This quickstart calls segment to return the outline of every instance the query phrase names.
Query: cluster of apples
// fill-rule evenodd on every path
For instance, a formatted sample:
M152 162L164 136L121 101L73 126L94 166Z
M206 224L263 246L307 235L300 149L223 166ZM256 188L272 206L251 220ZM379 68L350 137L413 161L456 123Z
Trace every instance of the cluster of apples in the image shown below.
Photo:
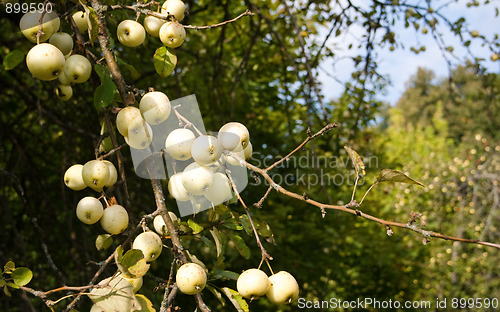
M84 165L76 164L67 169L64 175L64 182L66 186L73 190L82 190L89 187L98 192L102 191L104 187L111 188L116 182L118 177L116 167L109 160L91 160ZM98 198L88 196L81 199L77 205L76 212L77 218L85 224L93 224L99 221L103 229L110 234L118 234L124 231L128 226L129 218L128 213L125 208L120 205L112 205L104 209L102 204Z
M175 173L169 180L168 185L169 192L177 201L188 201L195 196L203 196L215 205L232 198L231 185L222 165L222 160L237 167L242 161L250 158L253 150L250 142L248 129L239 122L231 122L224 125L219 131L217 137L209 135L201 135L197 137L190 129L184 128L174 129L167 137L165 143L165 152L175 160L186 161L192 158L193 162L186 166L182 172Z
M268 277L266 273L259 269L249 269L240 274L237 281L237 290L243 297L252 300L257 299L265 295L266 295L271 302L277 304L288 304L296 300L299 294L299 287L297 282L291 274L285 271L281 271Z
M38 39L40 43L31 48L26 57L26 63L30 72L35 78L45 81L51 81L59 78L59 85L56 89L56 94L61 100L66 101L72 97L73 91L71 83L84 83L89 79L92 71L92 66L90 62L86 57L76 54L70 55L73 49L74 43L70 34L63 32L59 32L60 24L60 19L54 11L45 14L42 20L42 12L35 11L24 14L20 21L19 25L22 33L31 42L37 43L37 36L41 26L43 32ZM48 39L49 43L45 43Z
M185 10L185 5L183 1L179 0L168 0L163 3L161 10L161 13L165 18L169 16L175 17L175 20L166 22L166 20L155 16L149 15L144 19L144 26L138 22L133 20L124 20L118 25L117 32L118 40L124 45L130 47L136 47L140 45L144 42L146 35L146 31L150 36L159 37L162 43L169 48L176 48L183 44L186 37L186 33L184 28L179 22L184 18Z

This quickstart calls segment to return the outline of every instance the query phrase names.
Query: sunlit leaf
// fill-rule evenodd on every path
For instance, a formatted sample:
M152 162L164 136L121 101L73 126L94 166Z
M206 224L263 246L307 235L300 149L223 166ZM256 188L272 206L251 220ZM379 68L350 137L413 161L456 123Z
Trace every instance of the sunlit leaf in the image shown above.
M246 259L249 259L250 257L250 250L249 248L244 241L240 236L232 233L227 233L229 237L230 240L234 243L236 248L240 254L240 255Z
M174 70L177 63L177 59L176 55L172 53L169 49L164 46L157 49L154 55L154 66L156 71L160 76L160 77L164 78L170 75Z
M113 238L112 235L108 234L102 234L97 236L95 244L97 250L105 250L109 248L113 242Z
M23 286L27 284L32 280L33 274L31 270L27 268L23 267L21 267L14 269L14 270L11 274L12 277L14 282L17 286Z
M226 303L226 302L221 293L216 288L212 286L207 284L205 288L206 289L208 289L219 301L224 307Z
M365 168L365 166L361 158L357 152L350 148L346 146L344 146L344 148L347 152L355 168L357 174L361 177L366 175Z
M240 312L248 312L249 308L248 304L238 292L227 287L225 287L221 289L224 293L229 299L236 309Z
M25 53L20 50L16 49L10 52L4 57L3 61L3 65L5 70L10 70L14 68L18 65L24 60L25 54Z
M8 261L4 266L4 273L10 274L15 268L15 263L12 261Z
M218 258L222 252L222 246L221 237L219 232L217 228L213 227L210 231L216 245L217 255Z
M215 279L226 279L237 280L239 276L239 274L235 272L225 270L221 270L216 272L211 276Z
M133 292L133 287L131 283L119 275L107 278L103 280L98 284L99 288L94 288L89 294L90 299L101 309L105 312L126 311L133 311L141 308Z
M136 311L143 312L156 312L151 301L145 296L141 294L136 294L135 296L141 308L138 310Z
M197 234L201 232L203 229L204 228L197 223L191 219L187 219L189 220L187 222L189 227L193 230L193 234Z
M112 79L108 69L104 66L99 64L95 64L94 69L99 76L101 80L101 85L96 88L94 94L94 106L98 109L104 108L113 103L115 94L117 92L117 88L115 84Z
M425 186L422 183L412 179L402 172L396 170L390 169L383 169L376 178L375 183L386 182L396 182L401 183L416 184L423 187Z
M136 278L144 276L149 269L150 265L146 261L142 251L138 249L132 249L127 251L123 257L120 262L121 266L124 268L125 272L122 272L128 277Z

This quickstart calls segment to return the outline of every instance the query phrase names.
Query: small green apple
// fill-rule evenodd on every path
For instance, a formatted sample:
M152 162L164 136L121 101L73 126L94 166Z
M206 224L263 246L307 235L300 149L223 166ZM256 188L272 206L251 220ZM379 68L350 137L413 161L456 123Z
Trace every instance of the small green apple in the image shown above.
M230 151L232 151L237 148L240 143L243 148L246 148L249 142L249 132L247 128L243 124L236 122L229 122L221 127L218 133L218 138L221 143L223 149Z
M122 274L119 275L126 280L131 284L132 284L133 289L133 293L136 293L141 288L143 284L143 280L142 276L137 278L129 278L125 276Z
M30 72L35 78L46 81L54 80L60 75L64 68L66 61L62 52L58 48L51 44L47 43L42 43L31 48L26 57L26 63Z
M143 120L141 113L139 109L133 106L127 106L119 111L116 118L116 123L117 129L122 136L127 137L128 135L128 129L130 124L131 124L137 119Z
M103 215L104 210L101 202L97 198L88 196L81 199L77 205L76 214L79 220L86 224L93 224L99 221Z
M114 235L119 234L125 230L128 226L129 219L128 214L125 208L120 205L113 205L104 209L103 215L100 221L102 228L107 232Z
M213 136L207 135L201 135L193 141L191 149L191 154L194 160L198 163L202 165L207 166L212 164L216 162L220 159L222 152L221 146L217 139Z
M140 110L143 117L149 124L153 125L157 125L161 123L166 120L169 116L171 111L171 107L170 102L167 96L163 92L155 91L146 93L140 100Z
M290 303L294 301L298 298L299 294L299 286L297 282L293 276L289 273L285 271L281 271L269 277L269 280L271 284L266 294L268 298L272 303L279 304L286 304Z
M84 183L89 187L98 192L101 192L109 179L110 173L108 167L104 161L98 160L91 160L86 163L83 167L82 171L82 175Z
M116 168L113 163L107 160L103 160L103 161L106 165L109 171L109 177L105 185L107 188L111 188L116 183L118 176L118 174Z
M185 168L182 174L182 183L184 187L190 194L197 195L203 195L207 189L208 189L213 185L214 181L214 172L210 168L206 167L194 162Z
M62 101L66 101L70 99L71 98L73 94L73 90L71 86L69 85L59 85L56 89L56 94L60 100L61 99Z
M170 178L168 182L168 190L172 197L179 201L188 201L191 197L189 193L184 187L182 181L182 171L181 173L177 173L170 177Z
M64 72L67 79L72 83L83 83L87 81L90 77L92 72L92 66L89 60L85 57L81 55L75 54L68 57L64 66Z
M50 37L49 42L51 44L55 46L65 55L66 55L70 54L73 49L74 45L74 43L72 37L68 33L62 32L56 32Z
M265 295L270 287L271 284L268 277L266 273L258 269L253 268L245 271L238 277L237 282L237 289L240 294L244 297L250 299L256 299L261 297Z
M136 47L140 45L144 42L146 34L143 26L139 23L133 20L125 20L119 23L117 28L117 32L118 40L124 45L130 47Z
M161 237L165 237L170 235L170 234L164 221L162 216L161 215L157 215L154 219L153 221L153 225L155 230ZM170 217L173 222L179 219L176 217L175 213L169 211L168 213Z
M86 33L89 27L88 22L89 24L88 15L86 12L80 11L76 11L72 16L72 17L76 24L79 31L82 35Z
M88 186L84 183L83 179L82 174L83 165L79 164L76 164L71 166L71 167L67 169L64 175L64 182L66 186L73 190L79 191L84 189Z
M42 11L30 11L23 15L21 19L19 24L22 34L30 41L36 43L37 39L36 37L38 32L40 28L40 20L42 16ZM42 22L42 30L43 34L39 37L39 42L43 42L47 40L55 33L59 30L60 24L60 20L56 13L54 11L44 14Z
M245 160L246 160L250 159L253 153L253 147L250 141L247 146L247 147L244 148L244 156Z
M159 37L159 31L162 25L166 23L166 20L164 20L154 16L149 15L145 17L144 22L144 27L147 33L152 36L157 37Z
M204 192L204 196L215 205L217 205L223 202L232 198L231 186L228 177L224 174L217 171L214 175L214 181L212 185Z
M186 32L184 28L181 24L176 21L168 22L163 25L162 26L159 31L159 35L160 39L164 45L170 48L175 48L179 47L183 43L186 38Z
M150 262L156 260L162 252L162 245L163 247L162 241L159 235L152 231L148 231L140 234L134 239L132 246L133 249L138 249L142 251L144 255L145 261Z
M193 263L186 263L181 266L178 270L176 276L176 282L178 287L181 292L185 294L192 295L196 294L200 292L205 288L207 280L207 276L205 271L200 265Z
M193 132L188 129L182 128L180 129L176 129L170 132L166 139L165 146L166 152L172 157L177 160L186 160L191 158L191 148L193 143L196 138Z
M181 21L184 17L185 13L185 5L183 1L179 0L166 0L162 6L162 10L161 11L163 15L174 15L174 16L177 21Z

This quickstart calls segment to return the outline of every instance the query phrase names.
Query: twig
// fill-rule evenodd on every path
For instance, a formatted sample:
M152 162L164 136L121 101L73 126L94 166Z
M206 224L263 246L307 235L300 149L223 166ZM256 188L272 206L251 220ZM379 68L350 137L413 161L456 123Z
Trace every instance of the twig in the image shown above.
M249 16L253 16L254 14L248 8L247 10L236 17L230 20L229 20L219 23L211 25L204 26L184 25L183 26L184 28L191 29L199 30L210 29L222 26L236 21L242 17L249 15Z

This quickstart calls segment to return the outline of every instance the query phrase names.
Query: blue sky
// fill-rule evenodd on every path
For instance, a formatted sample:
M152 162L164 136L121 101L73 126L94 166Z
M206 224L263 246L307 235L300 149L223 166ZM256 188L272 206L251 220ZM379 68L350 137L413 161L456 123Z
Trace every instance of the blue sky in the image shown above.
M406 29L402 25L397 29L397 40L402 42L405 48L397 48L394 52L390 52L388 48L378 49L378 56L379 72L389 76L392 84L386 88L387 95L380 95L380 99L393 104L397 101L404 91L405 85L412 75L416 73L418 66L433 70L438 78L448 77L448 65L432 36L428 34L424 35L420 32L416 33L413 27ZM500 1L491 1L491 4L477 7L467 8L467 1L450 1L451 4L440 12L447 16L450 20L454 21L463 16L466 20L466 27L467 31L476 30L491 41L495 33L500 30L500 18L495 16L495 6L500 6ZM331 61L322 62L319 78L323 85L323 92L327 100L338 98L344 87L326 74L333 75L341 81L348 81L353 70L353 62L348 58L333 66ZM351 34L345 34L338 37L331 38L328 43L330 47L335 46L336 55L340 57L357 55L356 51L349 51L346 46L350 43L356 43L356 39L363 29L355 28ZM490 62L491 51L476 41L472 41L470 47L476 57L481 57L487 59L482 63L492 72L499 73L500 62ZM442 25L438 24L437 30L443 33L445 42L454 47L454 52L460 59L467 56L465 48L460 48L458 39L453 35ZM418 55L410 51L410 47L416 45L417 42L426 46L426 52L422 52ZM443 4L449 1L436 1L436 3ZM328 31L325 27L320 33ZM453 60L454 64L458 64L458 60ZM465 38L471 38L466 33Z

